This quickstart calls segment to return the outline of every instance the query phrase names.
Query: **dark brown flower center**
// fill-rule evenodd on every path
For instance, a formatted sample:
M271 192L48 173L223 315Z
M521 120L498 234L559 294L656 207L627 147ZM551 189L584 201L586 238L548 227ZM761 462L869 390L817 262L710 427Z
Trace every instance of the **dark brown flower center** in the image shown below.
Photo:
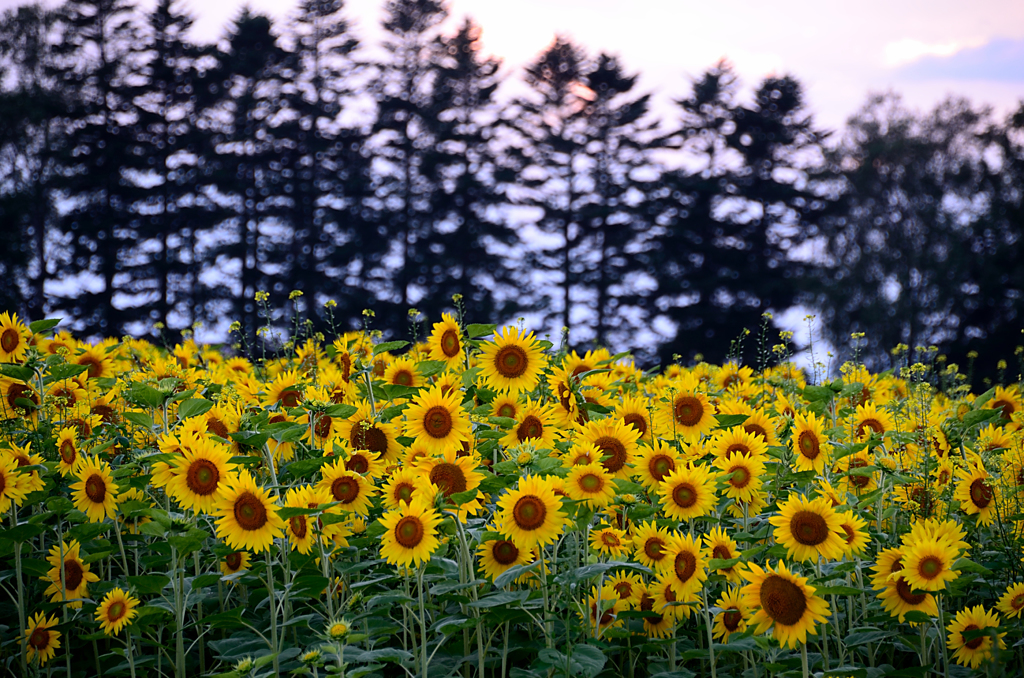
M688 508L694 505L697 501L698 496L696 488L689 483L682 482L672 490L672 498L674 503L681 508Z
M801 544L807 546L816 546L826 541L830 533L825 519L820 515L812 511L799 511L792 518L790 524L791 531L795 539Z
M127 612L125 604L119 601L115 601L109 608L107 618L110 623L114 623L120 620Z
M546 517L547 510L545 505L541 498L531 495L525 495L518 499L513 508L513 518L516 524L520 529L527 530L534 530L539 528L544 525Z
M993 489L983 479L979 478L973 481L970 486L970 495L972 503L979 508L983 509L989 506L993 497Z
M329 416L321 412L311 414L314 418L314 434L316 438L324 439L328 437L332 430L333 419Z
M294 516L289 519L289 523L291 531L297 538L301 539L305 537L307 533L307 522L305 516Z
M613 474L619 471L625 466L627 459L627 453L625 445L617 438L610 436L602 436L596 440L594 444L601 451L604 458L602 463L607 470Z
M234 552L226 556L225 562L229 569L233 571L237 571L241 567L242 561L242 552Z
M663 454L659 454L652 457L648 464L648 468L651 475L655 480L659 482L663 481L665 477L676 470L675 461L670 457Z
M771 573L761 584L760 593L760 602L762 607L775 622L787 626L792 626L800 621L807 607L807 600L801 588L784 577Z
M686 584L695 574L697 565L695 556L687 550L683 550L676 555L674 561L674 568L676 576L682 584Z
M73 463L78 455L73 442L69 439L62 442L59 452L61 457L65 464L69 465Z
M729 469L729 471L732 475L729 481L732 486L738 489L743 489L749 484L752 478L752 475L747 467L742 465L738 465Z
M456 464L443 462L436 465L431 469L429 477L431 482L440 489L446 498L454 494L464 492L468 490L468 485L466 477L461 467Z
M737 629L742 620L742 616L741 612L735 609L730 609L723 612L722 620L723 624L728 631L733 632Z
M444 355L448 358L452 358L459 354L460 348L460 343L457 331L448 327L443 334L440 341L440 347Z
M331 491L335 500L346 504L350 503L356 499L359 495L359 484L357 480L348 476L341 476L333 481L331 487Z
M207 429L217 436L226 440L230 440L230 433L226 425L219 419L215 417L210 417L207 421Z
M361 450L369 450L383 455L387 450L387 438L385 433L380 429L375 426L364 426L361 422L352 426L351 443L354 449Z
M346 471L347 470L362 474L367 472L369 469L369 462L365 455L357 453L352 454L345 462Z
M919 605L925 601L927 594L922 593L914 594L910 585L901 576L896 583L896 591L900 598L909 605L915 606Z
M697 425L701 420L704 413L704 409L700 399L694 396L683 396L676 399L674 405L674 416L678 424L685 427L692 427Z
M29 638L29 644L37 651L41 652L45 650L49 647L50 638L50 634L47 629L37 627L32 633Z
M189 465L186 476L186 483L191 491L196 494L203 496L207 496L214 493L217 489L220 477L219 472L215 464L211 461L207 459L196 459Z
M648 428L646 419L641 415L637 413L628 413L623 418L623 422L627 425L632 425L639 433L641 437L646 435Z
M298 407L301 402L301 394L297 391L293 389L285 389L278 395L278 400L284 407L291 408Z
M241 528L248 531L261 529L268 522L268 518L266 508L257 496L250 492L246 491L239 495L235 501L233 513L236 521Z
M605 484L603 479L598 475L591 473L586 473L588 474L581 475L578 481L579 488L585 493L590 494L599 492L603 490Z
M817 437L812 431L804 430L799 435L798 440L798 444L801 454L806 458L813 461L820 455L820 445Z
M981 636L965 642L966 647L972 650L978 649L982 644L985 638ZM962 634L972 631L980 630L980 627L974 624L969 624L963 629Z
M504 566L509 566L515 562L519 556L519 550L513 542L508 540L497 540L495 544L492 548L492 554L495 561Z
M392 381L395 385L410 386L414 383L413 375L407 370L398 370L393 375Z
M928 556L919 561L918 568L918 572L921 577L929 580L937 578L944 569L942 560L935 556Z
M520 442L533 438L541 438L543 435L543 425L539 418L533 415L527 415L517 428L516 433L517 437Z
M643 549L646 556L652 561L661 561L666 555L664 548L665 542L659 537L649 537L645 543Z
M394 492L394 496L399 500L407 503L410 502L415 488L411 483L402 482L395 487Z
M746 433L760 437L766 441L768 437L767 431L760 425L756 423L745 423L743 428Z
M66 590L71 591L77 590L83 581L85 573L81 565L77 560L72 559L64 561L64 583Z
M102 503L106 497L106 484L101 476L97 474L93 474L85 481L85 493L90 500L95 503Z
M880 434L884 432L884 426L877 419L871 418L865 418L859 425L857 429L857 436L863 435L868 432L868 428L872 432Z
M425 531L422 523L418 517L414 516L404 516L397 524L394 529L394 535L397 542L402 546L406 548L412 548L418 545L423 540Z
M496 413L497 416L509 418L514 418L516 414L516 409L514 405L510 403L503 403L498 409Z
M506 345L501 348L495 356L495 369L503 378L514 379L520 377L526 372L528 365L528 358L525 350L519 346L511 345Z

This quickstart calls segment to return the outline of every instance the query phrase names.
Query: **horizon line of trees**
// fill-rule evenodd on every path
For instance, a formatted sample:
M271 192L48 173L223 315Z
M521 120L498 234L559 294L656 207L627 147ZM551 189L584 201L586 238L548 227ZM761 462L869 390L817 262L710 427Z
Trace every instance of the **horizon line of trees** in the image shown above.
M31 4L6 12L0 23L0 305L34 318L63 313L84 336L179 332L198 323L224 334L235 319L252 340L259 322L255 291L269 291L271 308L283 309L291 291L301 290L297 309L323 327L323 303L331 298L342 327L358 327L364 307L376 312L375 326L400 331L412 306L433 322L461 295L470 320L526 318L555 337L567 326L573 348L599 344L667 362L675 355L721 361L737 351L734 339L761 324L762 314L803 306L818 314L826 339L845 355L853 332L866 332L857 349L871 368L886 368L893 345L936 345L953 361L966 366L971 350L984 355L977 374L988 374L1022 342L1024 299L1024 107L1004 120L962 98L949 98L924 115L907 110L896 93L872 95L837 140L815 124L795 76L766 77L744 101L736 75L725 61L711 66L676 103L677 121L661 122L621 61L559 37L522 72L525 94L502 99L500 61L481 54L480 30L469 17L453 25L443 0L386 0L382 58L367 60L338 0L303 0L295 18L281 26L246 9L233 20L221 45L199 45L188 38L192 20L176 0L161 0L146 14L127 0L69 0L53 9ZM749 341L742 354L749 360L758 348Z

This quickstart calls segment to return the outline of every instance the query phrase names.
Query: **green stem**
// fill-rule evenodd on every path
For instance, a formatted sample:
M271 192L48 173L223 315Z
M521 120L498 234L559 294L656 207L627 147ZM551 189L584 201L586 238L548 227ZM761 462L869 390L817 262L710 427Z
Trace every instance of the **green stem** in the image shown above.
M21 542L15 542L14 546L15 558L15 566L17 582L17 608L20 634L20 650L19 655L22 675L27 675L27 669L26 646L28 638L25 634L26 624L21 554ZM17 505L12 501L11 508L11 525L12 529L17 526Z
M126 655L129 666L131 678L136 678L135 664L134 660L130 628L126 630Z
M809 674L808 659L807 654L806 643L802 643L800 647L801 649L801 656L802 678L809 678Z
M264 551L267 568L267 580L270 605L271 623L271 640L273 661L274 675L280 675L279 658L279 652L276 595L274 584L273 566L271 561L270 550L268 549Z
M423 577L425 566L421 564L417 573L417 592L419 608L419 618L421 630L421 641L422 677L426 678L428 674L429 657L427 653L427 631L423 585Z
M716 665L716 660L713 646L714 642L713 635L713 629L708 605L708 601L706 587L702 587L701 591L703 606L703 612L707 633L711 674L711 678L717 678Z
M949 664L948 651L946 641L946 634L943 609L943 596L937 592L935 596L937 605L939 626L938 631L938 642L942 650L944 672L945 678L949 678Z
M183 631L184 623L184 586L183 579L180 575L176 548L172 544L171 549L171 558L174 587L175 617L176 624L175 637L176 650L175 657L175 672L176 678L185 678L185 655Z

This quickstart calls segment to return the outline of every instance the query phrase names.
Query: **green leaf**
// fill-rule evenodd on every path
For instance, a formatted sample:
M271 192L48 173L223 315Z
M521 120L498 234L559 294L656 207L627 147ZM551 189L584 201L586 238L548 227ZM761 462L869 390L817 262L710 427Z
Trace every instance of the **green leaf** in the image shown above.
M443 361L428 361L430 360L416 363L415 369L422 377L430 377L440 373L447 367L447 362Z
M539 565L539 561L534 563L514 566L505 571L494 580L494 586L497 588L503 588L516 579L530 571L534 570Z
M111 529L111 525L103 523L83 523L76 526L68 531L69 536L83 544L87 544L106 532Z
M638 483L620 479L614 479L613 482L617 495L636 494L642 495L644 492L644 487Z
M385 352L392 352L403 348L410 343L406 341L394 341L390 342L385 342L374 346L373 355L375 356Z
M153 420L149 414L142 412L124 412L123 415L125 419L141 427L148 429L152 429L154 426Z
M324 412L328 417L346 419L350 417L358 411L358 408L354 406L345 404L336 404L327 408Z
M57 326L62 320L62 318L57 318L53 319L43 319L32 322L28 325L30 330L33 334L41 334Z
M141 575L137 576L128 576L127 579L130 585L139 593L145 595L158 594L171 582L170 578L164 575Z
M478 489L474 487L474 489L463 492L451 494L448 498L455 506L460 506L475 499L478 493Z
M848 596L862 594L862 590L854 587L837 585L838 586L815 586L815 595L819 596L832 595Z
M404 385L392 384L384 384L382 389L389 400L394 400L400 398L406 398L416 395L421 390L417 387L413 387Z
M557 576L556 580L561 583L576 583L592 579L592 578L611 570L632 570L648 574L653 573L650 569L637 563L621 561L613 561L609 562L591 564L570 570Z
M747 420L749 415L743 414L719 414L714 415L718 423L718 428L726 429L741 425Z
M961 557L953 564L951 569L963 572L973 572L987 576L993 574L993 572L987 568L967 558Z
M932 675L934 664L929 664L925 666L916 666L890 671L885 673L886 678L923 678Z
M0 373L7 377L19 380L27 383L33 379L35 372L31 369L20 365L10 364L0 364Z
M217 584L221 579L221 574L206 574L192 578L192 591L199 590L199 589Z
M844 641L847 646L853 646L870 643L874 643L886 638L891 637L896 635L895 631L888 630L867 629L855 632L846 635Z
M155 409L162 407L166 397L165 394L149 385L141 382L134 382L131 384L130 395L131 399L138 403L143 404Z
M964 425L968 427L972 427L987 421L995 420L1002 416L1002 409L980 409L971 411L965 414L963 418Z
M286 466L289 473L295 478L305 478L312 475L324 465L332 461L331 457L319 457L314 459L300 460L292 462Z
M574 646L573 651L571 656L573 660L581 665L583 669L583 674L589 678L595 678L602 670L606 663L607 659L603 652L598 648L594 646L580 643Z
M64 363L55 366L50 369L47 374L46 383L50 383L62 381L75 377L85 372L90 368L86 365Z
M529 591L499 591L483 597L476 601L469 603L470 607L486 609L499 606L525 602L529 595Z
M803 396L808 402L823 401L832 399L835 393L831 388L820 386L807 386L803 391Z
M9 540L17 543L21 543L31 539L46 531L45 527L41 525L25 523L9 529L0 532L0 538Z
M472 339L488 336L493 334L497 328L497 324L469 324L466 328L466 334Z
M184 420L193 417L202 415L209 411L215 405L212 401L200 398L190 398L180 403L178 407L178 416L180 420Z
M383 422L387 422L399 415L408 407L408 403L399 405L386 408L379 413L379 420Z
M733 567L744 559L737 557L738 558L724 559L713 558L709 560L707 565L708 569L712 570L727 569Z

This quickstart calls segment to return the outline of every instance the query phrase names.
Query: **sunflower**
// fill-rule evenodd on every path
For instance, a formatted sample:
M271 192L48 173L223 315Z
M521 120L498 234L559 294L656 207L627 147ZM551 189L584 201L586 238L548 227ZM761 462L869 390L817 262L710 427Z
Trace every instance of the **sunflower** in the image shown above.
M854 438L860 441L864 441L872 434L883 435L894 429L892 417L884 409L880 409L873 403L868 403L857 406L852 422Z
M116 635L138 615L136 608L140 601L120 588L114 588L105 595L95 613L95 617L103 632L109 636Z
M368 516L375 489L371 483L359 473L347 470L344 460L338 459L331 465L321 467L322 478L316 487L328 491L335 501L339 503L339 507L342 511L349 512L362 516Z
M982 525L991 525L996 519L997 487L991 480L980 459L958 471L957 475L961 480L957 485L952 499L959 501L964 512L969 515L978 514L978 522Z
M497 394L491 402L491 416L512 419L517 419L522 404L516 395L504 394Z
M258 485L247 470L241 470L239 474L226 483L214 505L212 514L217 516L217 533L220 538L224 539L229 547L238 550L245 549L257 551L264 551L272 545L274 538L283 536L284 521L279 517L276 503L271 499L269 491Z
M518 393L533 390L536 386L547 362L540 345L532 333L521 332L517 327L509 326L496 333L494 341L483 344L480 359L481 373L489 387L498 392Z
M761 439L766 446L775 446L779 444L777 433L778 421L772 417L764 409L758 408L752 410L749 414L747 420L741 425L744 431Z
M220 562L220 570L224 576L228 576L249 568L251 557L250 552L243 550L234 551L226 555Z
M9 363L22 361L27 351L32 335L28 327L16 315L5 312L0 314L0 362Z
M799 561L817 560L819 556L827 560L835 560L841 558L844 552L845 540L839 535L843 533L842 520L826 498L819 498L811 500L794 494L784 503L779 506L779 514L770 518L769 522L776 527L774 535L776 541L786 547L789 558Z
M649 400L643 397L626 395L616 406L611 416L636 429L639 435L640 440L647 438L653 442L655 438L651 413L648 409Z
M740 551L737 544L723 528L713 528L703 538L705 547L711 559L724 560L731 560L740 557ZM719 574L724 576L732 583L740 583L742 565L738 563L737 565L715 570Z
M678 469L682 463L682 458L675 448L657 438L652 446L640 446L634 461L634 477L649 490L656 489L666 477Z
M302 439L315 449L325 450L331 443L338 440L345 423L340 418L334 417L321 410L311 410L297 419L297 422L305 428ZM304 392L304 398L306 403L317 402L325 402L329 400L329 396L326 390L307 387Z
M672 535L667 545L667 554L672 566L670 572L675 578L676 590L687 596L699 591L707 577L705 553L701 546L700 540L695 540L691 534L685 535Z
M405 411L407 436L415 437L417 442L433 453L440 454L461 449L463 445L471 440L472 432L469 418L461 407L462 393L458 391L453 391L446 395L442 394L440 387L436 386L418 395Z
M308 555L312 547L316 542L320 532L336 532L336 522L324 527L320 519L309 515L300 514L286 518L285 531L292 549L297 550L304 555ZM283 500L283 506L287 508L312 509L317 509L322 505L327 505L333 503L333 499L327 490L306 485L288 489ZM336 515L340 515L339 507L332 507L324 511Z
M267 393L262 403L264 407L272 407L279 404L281 408L286 408L290 409L299 407L303 400L302 390L299 385L302 376L295 370L291 370L280 373L267 387Z
M461 332L458 324L452 315L445 313L442 316L442 321L433 325L431 334L428 340L429 348L429 357L432 361L444 361L449 369L457 369L463 361L464 353L461 341Z
M666 638L670 636L675 624L674 614L668 610L661 610L655 613L655 597L645 589L641 594L637 609L644 613L643 622L644 632L648 637L657 638Z
M418 481L421 486L422 494L429 503L435 495L430 492L441 492L447 501L453 495L477 489L484 478L483 474L476 470L481 460L474 454L459 457L455 451L448 451L442 455L425 457L418 461L416 468L421 474ZM457 513L462 520L468 515L477 513L482 507L476 498L457 506ZM429 490L428 486L434 486L436 490Z
M841 475L838 484L838 490L843 497L850 492L858 497L877 489L877 483L875 475L875 457L867 450L862 450L853 454L848 455L839 460L834 472Z
M88 393L76 379L67 379L53 383L47 386L45 400L54 404L63 416L68 416L70 412L75 412L88 403Z
M613 590L615 594L626 606L633 607L639 603L646 588L640 575L619 570L610 574L604 581L605 586Z
M845 542L844 547L844 553L849 556L862 556L871 540L870 535L866 529L867 525L866 521L849 511L839 513L841 534Z
M167 491L183 508L190 509L198 513L211 513L218 496L218 491L233 480L234 466L230 464L231 456L223 446L205 437L192 439L182 455L171 462L174 469L174 476L167 484Z
M590 543L592 548L602 556L617 559L628 553L631 548L631 540L625 531L604 524L591 532Z
M112 479L109 464L96 458L84 457L76 472L80 481L70 486L75 507L87 514L91 522L102 522L106 517L113 518L117 508L118 488Z
M530 475L520 478L516 489L506 492L497 502L499 512L495 518L501 534L513 540L521 549L531 549L537 546L543 547L557 539L568 522L566 514L560 510L560 503L549 480Z
M53 628L60 622L56 616L46 617L43 612L37 612L35 616L28 620L28 626L24 632L26 653L28 662L32 662L38 658L38 665L43 666L54 656L56 649L61 647L60 639L61 633Z
M612 482L614 477L599 463L595 463L574 466L570 471L565 483L565 491L571 499L584 502L591 509L607 507L615 497L615 488Z
M824 431L825 422L823 418L819 418L812 411L805 414L795 414L790 446L795 456L795 464L797 471L814 471L820 475L831 458L832 447L827 441Z
M578 612L579 619L586 620L587 628L591 629L594 637L599 639L604 630L623 625L623 620L618 618L619 613L625 610L627 605L609 585L605 583L603 587L592 586L591 592L585 602L588 616L584 617L583 612Z
M659 575L649 586L649 591L654 599L653 611L666 616L670 616L674 620L688 619L693 613L695 609L699 609L696 604L700 600L692 594L688 595L679 590L676 578L670 573L666 572Z
M934 596L928 593L915 592L902 575L896 574L886 582L882 592L875 596L882 601L883 608L902 623L907 613L913 611L919 611L932 616L938 616L938 609Z
M576 439L566 453L562 456L563 466L571 468L575 466L591 464L600 461L602 455L596 446L589 442Z
M901 540L904 545L909 547L928 540L946 540L956 549L960 551L968 551L971 547L969 543L965 541L966 533L963 527L954 520L942 520L931 518L932 519L916 520L911 524L910 531L901 536Z
M959 553L958 549L948 539L931 537L923 539L911 545L904 547L903 569L900 571L910 585L915 589L927 591L945 590L947 581L955 580L960 574L951 568Z
M749 583L741 589L744 604L750 609L758 609L748 623L756 626L756 634L763 633L774 624L774 636L780 643L794 649L800 643L806 643L807 634L816 635L815 623L825 622L830 613L829 604L823 599L814 595L816 588L807 585L807 579L790 572L785 563L779 561L776 568L763 569L754 563L750 563L743 576Z
M529 441L536 449L550 449L554 448L555 435L557 431L555 420L554 408L532 400L528 398L521 405L517 405L514 418L516 422L512 429L499 441L505 448L513 448Z
M744 603L739 589L733 588L722 594L714 605L722 610L715 617L713 632L713 636L726 644L732 633L742 633L746 630L749 611Z
M384 506L388 509L396 509L402 504L408 504L419 490L420 475L415 468L409 465L403 465L391 474L381 491Z
M668 555L669 533L663 528L659 528L654 522L646 522L635 528L632 540L635 558L643 565L658 571L663 571L672 566L672 562Z
M1006 648L1003 638L1006 634L995 631L999 626L999 618L995 612L985 610L983 606L979 605L958 612L956 617L947 627L948 632L947 647L951 650L955 650L953 657L962 666L969 666L974 670L983 662L993 658L993 634L998 636L999 651ZM992 628L992 632L969 639L964 637L965 632L975 631L982 632Z
M715 457L723 457L727 459L737 456L760 458L766 454L767 448L762 438L744 430L742 426L737 426L717 432L711 441L709 446Z
M1015 387L1006 388L1002 386L996 386L993 396L984 406L989 409L997 409L1002 410L1002 418L1012 422L1013 415L1021 410L1021 397Z
M378 479L384 476L385 470L385 464L378 454L369 450L349 450L336 440L334 449L334 453L343 458L346 470L352 471L372 480Z
M872 588L876 590L880 590L886 587L891 580L891 575L902 570L904 566L903 561L905 554L902 548L896 548L890 547L880 551L876 557L875 563L871 568L874 572L871 578Z
M708 514L713 510L717 499L711 475L704 465L681 467L667 476L659 485L657 492L661 498L666 516L677 520L688 520Z
M1006 618L1020 617L1024 611L1024 583L1018 583L1016 584L1011 584L1000 598L997 604L997 608Z
M51 596L51 602L72 601L66 603L70 609L79 609L82 605L81 599L87 598L88 594L87 589L89 583L99 581L99 577L90 571L91 566L83 561L80 555L80 543L76 540L72 540L69 544L62 542L60 546L52 546L47 560L50 564L51 568L45 577L40 577L41 581L49 582L49 586L44 593ZM61 550L63 550L63 573L61 566ZM63 575L63 589L61 579Z
M694 441L714 429L717 423L714 408L704 394L697 391L698 383L692 380L684 380L676 385L675 392L669 392L665 394L664 402L659 403L657 414L657 426L662 433L671 432L673 437L680 437L688 441Z
M407 357L401 357L396 359L388 365L384 372L383 379L385 384L417 388L423 385L423 379L416 370L416 363Z
M639 435L634 428L612 419L605 419L586 423L582 428L578 439L582 441L591 443L598 448L602 456L601 462L614 478L628 479L637 448L637 442Z
M20 507L26 495L27 484L22 478L22 473L18 472L18 462L13 456L0 456L0 512L6 512L13 502Z
M733 455L732 457L720 456L715 459L714 466L722 472L719 477L729 476L725 486L726 496L737 501L750 502L757 494L762 484L761 477L764 472L764 464L760 457L749 457L742 455Z
M407 504L386 513L379 519L386 531L381 537L380 555L390 564L396 566L413 566L426 562L439 545L436 528L442 520L440 515L428 504L419 497Z
M237 407L226 401L221 401L203 415L206 421L208 433L217 436L229 444L234 443L231 434L239 431L241 415Z
M350 417L342 426L341 434L348 442L351 449L358 450L369 450L378 454L387 462L397 462L401 449L396 440L395 429L393 425L382 422L375 422L370 404L365 401L359 405L357 412Z
M89 379L95 379L106 378L115 376L114 362L107 350L107 346L102 343L96 346L80 343L78 348L80 352L70 361L74 364L88 366L87 374Z
M492 581L509 569L515 566L524 565L531 562L532 555L528 549L521 549L511 540L497 538L484 541L477 548L477 555L479 559L479 569Z
M0 459L12 459L18 469L28 466L40 465L44 463L42 455L31 453L31 441L23 446L19 446L13 443L8 443L11 447L4 449L0 449ZM36 470L32 470L28 472L21 471L17 476L21 489L26 495L44 489L45 483Z

